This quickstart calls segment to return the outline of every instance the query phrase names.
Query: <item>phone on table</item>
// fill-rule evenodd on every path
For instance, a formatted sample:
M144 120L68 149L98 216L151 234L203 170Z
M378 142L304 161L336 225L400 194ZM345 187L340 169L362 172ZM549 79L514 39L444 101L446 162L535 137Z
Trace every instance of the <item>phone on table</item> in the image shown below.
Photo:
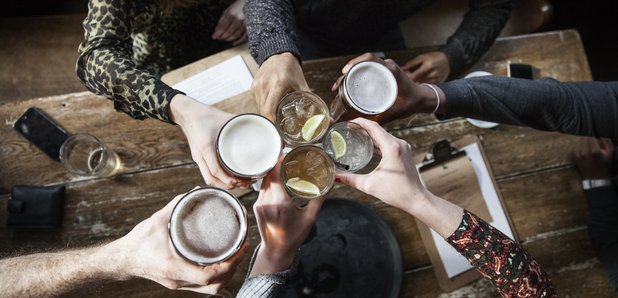
M30 107L15 123L13 128L53 159L59 161L60 148L65 140L70 136L64 128L63 128L50 117L38 108Z
M509 77L527 79L533 80L533 68L531 65L527 64L521 64L509 63L508 66L508 75Z

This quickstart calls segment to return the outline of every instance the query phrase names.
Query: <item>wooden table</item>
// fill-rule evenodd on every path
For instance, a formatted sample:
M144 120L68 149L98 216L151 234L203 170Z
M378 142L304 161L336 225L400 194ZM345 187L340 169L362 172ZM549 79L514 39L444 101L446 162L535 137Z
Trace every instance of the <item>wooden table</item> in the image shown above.
M122 236L176 195L204 182L191 158L189 148L179 127L152 120L137 121L113 110L110 100L88 93L77 93L12 103L0 107L1 131L0 146L0 206L5 206L12 186L19 184L43 185L62 184L67 185L65 213L62 227L56 230L34 231L12 230L0 225L0 256L90 245ZM607 297L613 293L591 248L586 231L587 207L578 176L569 159L569 155L578 138L570 136L505 125L492 129L476 128L460 118L439 122L429 115L418 115L386 125L392 134L408 141L416 153L427 151L437 139L445 138L454 140L469 134L479 135L517 233L525 248L536 257L548 272L561 295ZM93 133L118 152L125 166L120 175L107 179L80 179L70 176L59 163L52 161L12 129L13 122L31 105L44 109L69 131ZM579 81L592 79L580 37L576 31L570 30L499 39L480 61L467 71L482 70L505 76L507 61L526 63L536 66L537 77L550 76L562 81ZM440 294L432 268L413 218L371 197L338 184L328 196L350 197L369 205L385 219L393 229L402 250L405 276L401 292L402 297L434 297ZM330 87L350 56L308 62L302 65L310 87L327 101L331 99ZM171 292L150 281L135 280L127 282L116 282L78 291L81 296L94 290L97 296L166 296ZM489 282L481 280L456 291L451 295L497 296ZM393 52L386 55L401 63L427 48ZM234 292L242 281L248 260L246 259L229 288ZM259 241L254 219L251 213L251 245L255 246ZM248 210L257 197L255 192L240 197ZM0 222L6 219L6 208L0 207ZM180 296L195 296L187 292L174 292Z

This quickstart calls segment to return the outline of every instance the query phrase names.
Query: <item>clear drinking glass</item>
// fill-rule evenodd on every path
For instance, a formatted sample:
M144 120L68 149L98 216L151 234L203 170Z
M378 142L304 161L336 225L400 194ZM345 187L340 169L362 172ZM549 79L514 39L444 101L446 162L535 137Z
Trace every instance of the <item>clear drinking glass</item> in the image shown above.
M121 169L122 165L118 155L112 150L107 147L99 140L95 136L88 134L76 134L69 137L62 145L60 149L60 159L62 163L68 171L74 174L83 176L104 177L108 177L114 175Z
M312 199L326 195L334 185L335 173L335 168L332 158L320 147L313 145L304 145L295 148L287 154L283 161L281 170L282 180L288 193L296 197L307 199Z
M315 143L319 141L324 135L328 127L330 121L328 107L320 97L314 93L303 91L296 91L288 94L282 98L278 105L276 112L276 125L282 137L287 144L292 147L300 145Z
M367 131L358 124L351 122L340 122L333 125L328 131L323 141L323 149L333 158L335 166L339 169L354 172L361 170L369 163L373 155L374 149L374 145L372 140Z

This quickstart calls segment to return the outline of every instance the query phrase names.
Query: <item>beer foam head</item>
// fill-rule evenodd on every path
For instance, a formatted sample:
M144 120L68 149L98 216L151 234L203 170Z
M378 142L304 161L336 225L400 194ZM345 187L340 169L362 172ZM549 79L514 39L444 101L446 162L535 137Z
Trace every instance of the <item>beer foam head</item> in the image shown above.
M376 62L367 61L356 64L352 67L348 73L345 80L345 86L350 105L361 112L368 114L377 114L385 111L394 104L398 90L397 84L394 76L388 68Z
M258 176L272 169L277 163L282 147L282 141L276 127L267 119L261 116L254 114L242 114L229 121L222 129L219 135L217 142L219 154L222 161L228 168L234 172L244 176Z
M202 188L189 193L178 202L170 219L170 237L177 251L186 258L194 262L202 264L210 264L222 261L235 253L244 240L247 228L244 210L240 204L233 196L226 192L215 188Z

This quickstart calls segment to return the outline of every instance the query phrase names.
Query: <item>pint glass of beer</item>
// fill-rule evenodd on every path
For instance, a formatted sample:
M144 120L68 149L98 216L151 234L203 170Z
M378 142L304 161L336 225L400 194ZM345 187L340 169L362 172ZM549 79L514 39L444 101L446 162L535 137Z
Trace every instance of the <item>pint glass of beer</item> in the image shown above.
M284 141L291 147L318 142L324 135L328 127L330 121L329 116L328 107L320 97L314 93L302 91L296 91L288 94L281 99L276 111L276 124Z
M357 64L352 67L346 75L339 87L338 93L331 104L330 109L330 115L335 121L340 120L348 121L358 117L367 118L371 120L379 122L380 115L392 107L397 98L398 88L396 80L394 76L388 68L378 63L370 61L366 61Z
M283 143L275 125L269 120L261 115L248 113L249 114L239 114L228 121L221 129L217 138L216 147L218 157L221 164L226 171L237 178L247 180L256 180L263 177L277 164L281 151L283 147Z
M196 264L204 266L224 261L238 253L247 237L248 228L246 211L243 205L232 195L226 191L216 188L205 187L193 190L183 196L173 209L168 226L171 242L179 255Z
M282 180L288 193L295 197L306 199L311 199L323 196L333 187L335 176L335 168L332 158L320 147L313 145L304 145L295 148L287 154L283 161L281 170Z

